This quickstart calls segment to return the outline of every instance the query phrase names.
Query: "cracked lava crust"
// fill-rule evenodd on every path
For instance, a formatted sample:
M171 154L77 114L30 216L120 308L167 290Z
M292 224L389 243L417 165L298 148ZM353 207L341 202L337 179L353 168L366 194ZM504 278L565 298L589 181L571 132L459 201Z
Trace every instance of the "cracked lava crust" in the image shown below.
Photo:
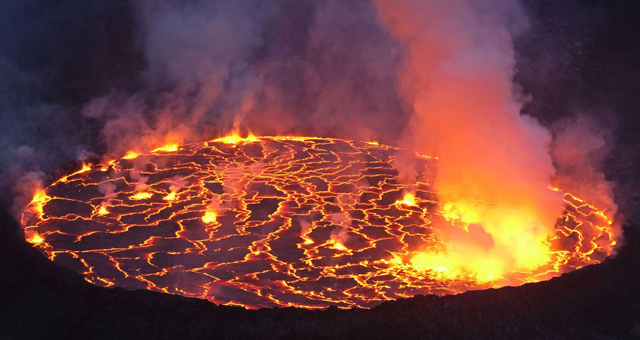
M379 144L327 138L301 137L251 137L247 138L222 138L208 142L163 147L146 154L129 153L125 157L102 164L90 166L60 179L36 195L23 214L22 223L27 240L47 255L49 259L79 272L90 282L97 285L150 290L206 299L216 303L254 308L277 306L324 308L329 306L370 308L386 300L409 297L418 294L455 294L470 290L540 281L583 266L601 262L615 246L610 222L603 213L569 193L565 193L566 211L558 219L554 234L549 236L550 261L544 265L489 280L463 273L449 274L445 268L416 265L410 260L419 254L446 250L433 221L443 218L430 185L435 179L437 159L406 150ZM410 196L405 193L406 185L399 183L395 163L412 160L420 174Z

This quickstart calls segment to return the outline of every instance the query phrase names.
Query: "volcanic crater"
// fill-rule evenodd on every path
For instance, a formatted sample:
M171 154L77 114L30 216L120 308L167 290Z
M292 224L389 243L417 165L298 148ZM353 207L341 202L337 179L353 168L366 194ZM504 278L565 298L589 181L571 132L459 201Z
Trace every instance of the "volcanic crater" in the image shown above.
M433 222L443 220L432 185L436 179L437 159L408 150L374 143L330 138L300 137L251 137L245 138L224 138L202 143L166 146L144 154L130 153L122 158L90 166L60 179L36 195L23 214L22 223L27 240L47 255L50 260L80 272L86 280L96 285L149 290L205 299L216 303L254 308L281 306L324 308L331 306L370 308L385 301L423 294L449 295L474 290L544 280L587 265L601 262L612 252L615 244L611 223L603 213L569 193L564 193L566 207L548 241L552 261L541 266L489 280L466 273L447 274L446 269L425 267L413 263L412 259L419 254L446 252L446 245ZM414 165L418 175L417 182L409 184L399 181L397 163L409 161Z

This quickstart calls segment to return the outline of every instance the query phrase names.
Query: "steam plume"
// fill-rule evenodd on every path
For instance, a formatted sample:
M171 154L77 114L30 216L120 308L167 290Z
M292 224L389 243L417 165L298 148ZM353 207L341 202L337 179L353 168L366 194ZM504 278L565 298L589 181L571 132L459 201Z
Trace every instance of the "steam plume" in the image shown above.
M607 180L602 170L604 161L613 146L612 137L609 130L591 117L584 114L579 114L575 116L557 121L552 128L555 136L551 148L551 152L557 171L554 177L554 185L564 189L578 196L602 210L609 216L615 217L618 211L617 205L613 199L613 183ZM615 226L619 228L619 221ZM620 234L620 229L615 231ZM620 219L624 217L616 216Z
M437 178L434 187L446 218L466 224L467 232L456 232L441 225L447 245L446 253L433 257L421 257L415 261L430 267L445 267L449 270L468 271L489 278L515 268L521 269L542 264L548 260L548 248L544 243L563 208L562 195L547 189L555 170L548 150L552 135L531 117L520 115L521 106L512 84L514 61L512 37L524 28L527 21L516 1L491 1L480 4L466 0L446 1L396 1L378 0L377 4L382 22L403 46L404 65L399 74L401 96L411 105L414 113L405 140L406 144L421 151L433 153L440 158Z

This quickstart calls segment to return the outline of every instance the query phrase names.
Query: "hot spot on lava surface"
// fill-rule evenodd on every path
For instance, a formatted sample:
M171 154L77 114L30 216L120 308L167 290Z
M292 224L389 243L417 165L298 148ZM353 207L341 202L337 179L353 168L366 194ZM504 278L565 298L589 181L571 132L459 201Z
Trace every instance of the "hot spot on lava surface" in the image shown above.
M249 307L292 306L309 308L342 307L372 307L384 301L422 294L455 294L470 290L540 281L589 264L599 263L610 254L614 245L610 223L602 213L569 193L565 193L566 211L558 220L554 235L550 236L551 261L543 266L511 275L510 279L481 280L469 274L447 275L440 270L411 265L411 260L416 254L441 251L443 245L432 222L441 217L430 183L434 181L437 160L406 150L379 144L338 139L303 137L252 137L247 139L223 138L208 142L160 148L146 154L132 153L106 164L87 166L75 173L64 177L36 195L23 214L22 223L27 240L54 261L79 272L90 282L97 285L150 290L206 299L216 303ZM406 185L399 182L395 163L411 160L420 175L408 199L403 194Z

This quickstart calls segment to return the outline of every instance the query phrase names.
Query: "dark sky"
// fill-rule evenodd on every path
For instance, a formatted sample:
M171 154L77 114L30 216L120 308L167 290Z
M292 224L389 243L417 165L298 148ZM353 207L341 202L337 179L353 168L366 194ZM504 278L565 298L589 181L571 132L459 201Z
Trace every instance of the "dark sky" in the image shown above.
M40 1L31 0L0 3L0 47L3 101L4 106L8 92L13 94L9 100L36 100L68 106L81 106L96 97L114 90L134 91L143 85L139 75L146 65L142 44L143 34L136 25L134 9L129 1ZM590 1L563 0L559 1L523 1L530 15L531 30L517 41L518 63L517 81L539 101L554 101L554 106L559 112L566 101L590 108L594 102L619 103L627 101L628 93L636 93L639 85L638 58L640 54L640 4L635 1ZM285 37L303 31L313 9L310 1L308 5L281 1L291 20L274 32L282 39L297 42L304 41L304 37ZM296 53L296 45L292 44L290 53ZM2 111L3 119L12 112Z

